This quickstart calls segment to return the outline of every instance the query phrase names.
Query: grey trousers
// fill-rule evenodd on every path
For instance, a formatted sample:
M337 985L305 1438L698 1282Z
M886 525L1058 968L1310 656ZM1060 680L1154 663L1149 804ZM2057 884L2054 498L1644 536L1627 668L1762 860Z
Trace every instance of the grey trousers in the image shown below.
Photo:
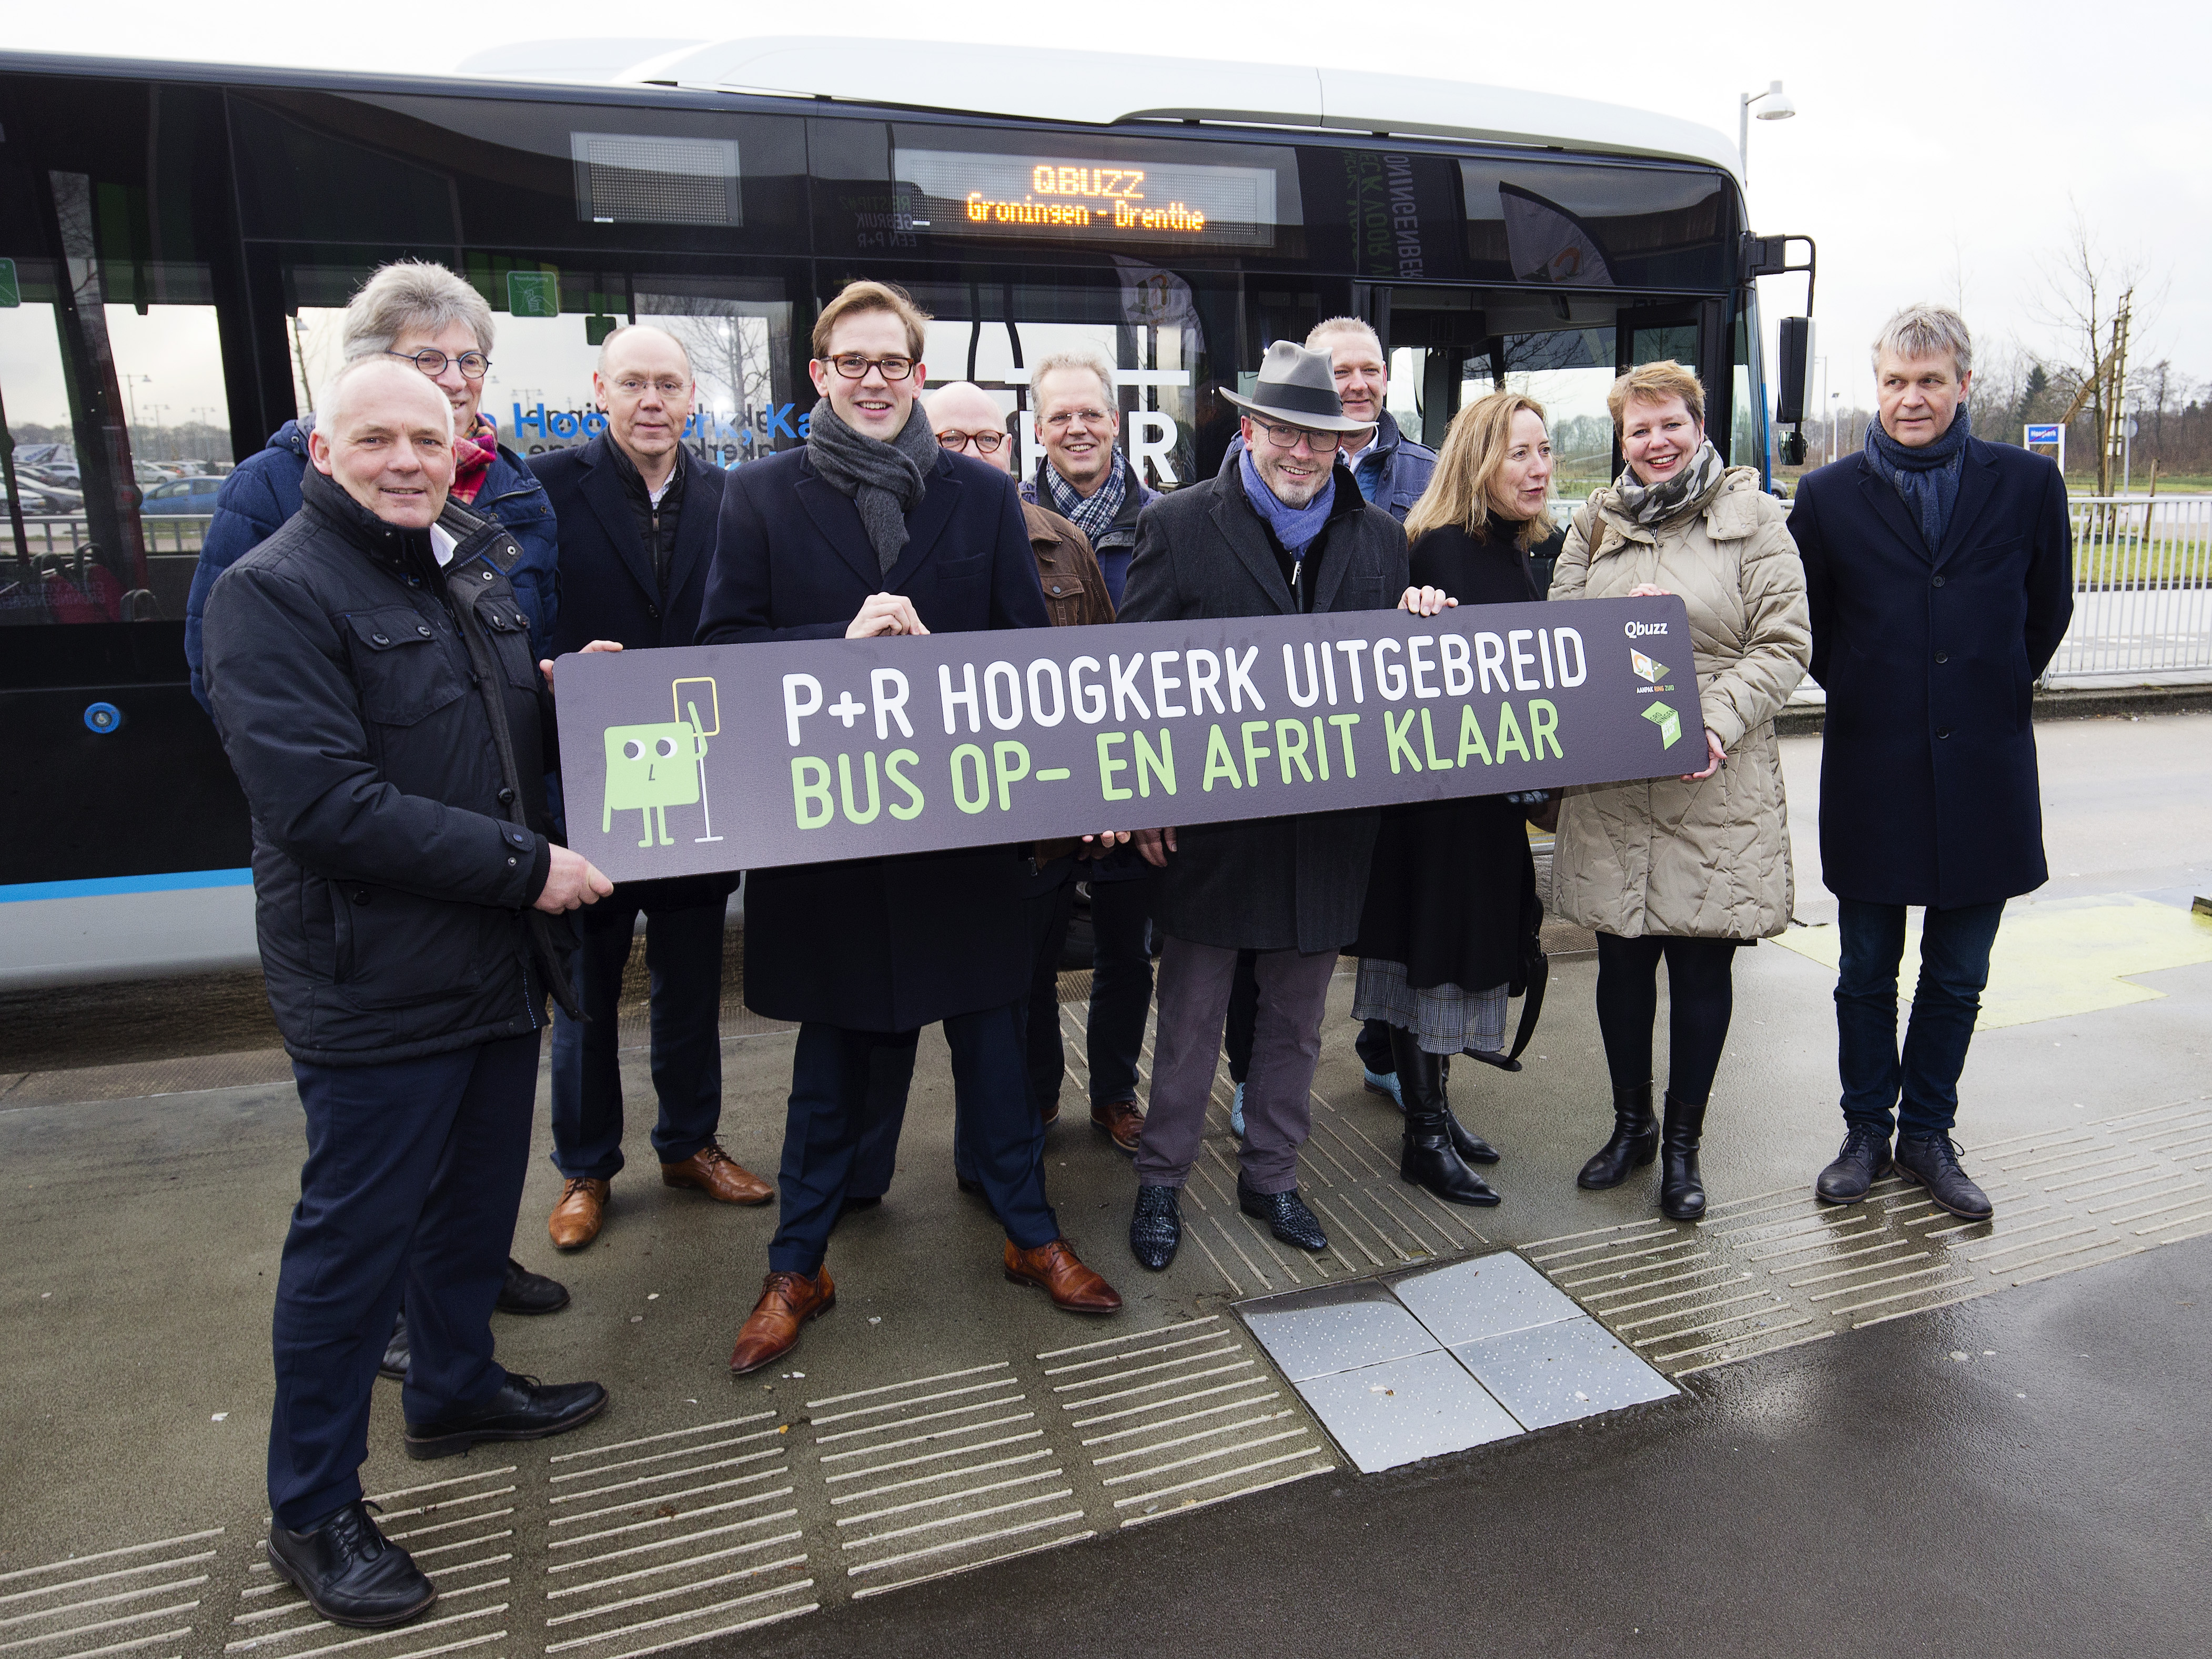
M1255 953L1259 998L1244 1102L1245 1139L1239 1155L1243 1180L1256 1193L1291 1191L1297 1186L1297 1153L1311 1131L1311 1083L1316 1068L1325 1001L1338 952L1305 954L1285 948ZM1158 973L1158 1015L1151 1096L1134 1167L1140 1184L1182 1187L1201 1146L1206 1110L1218 1066L1238 952L1168 937L1164 939Z

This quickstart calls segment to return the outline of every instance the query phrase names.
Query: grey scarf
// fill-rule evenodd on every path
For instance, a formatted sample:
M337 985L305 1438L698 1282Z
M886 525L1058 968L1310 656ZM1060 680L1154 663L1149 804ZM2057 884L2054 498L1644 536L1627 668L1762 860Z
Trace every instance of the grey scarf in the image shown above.
M908 539L906 519L926 496L927 476L936 465L941 451L922 406L916 401L900 434L888 444L858 433L838 416L826 398L818 402L811 414L807 442L815 468L830 486L854 501L884 574L893 567Z
M1613 487L1622 511L1641 526L1654 528L1693 508L1701 507L1722 481L1727 467L1709 440L1703 443L1688 466L1656 485L1645 485L1638 480L1632 468L1626 468Z

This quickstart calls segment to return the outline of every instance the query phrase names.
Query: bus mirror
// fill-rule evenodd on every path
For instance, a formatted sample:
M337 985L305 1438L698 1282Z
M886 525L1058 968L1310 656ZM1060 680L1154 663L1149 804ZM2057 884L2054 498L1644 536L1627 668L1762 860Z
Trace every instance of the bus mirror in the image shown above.
M1806 317L1783 318L1779 322L1775 418L1777 424L1795 425L1805 421L1813 401L1812 375L1815 360L1813 320Z

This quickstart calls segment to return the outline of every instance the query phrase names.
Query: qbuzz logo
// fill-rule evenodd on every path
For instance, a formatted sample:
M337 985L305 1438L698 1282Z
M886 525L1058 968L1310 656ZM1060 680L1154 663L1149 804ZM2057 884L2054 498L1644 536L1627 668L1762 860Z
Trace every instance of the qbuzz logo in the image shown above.
M1649 636L1662 636L1668 635L1668 625L1663 622L1655 623L1632 620L1624 624L1624 632L1626 637L1632 639Z

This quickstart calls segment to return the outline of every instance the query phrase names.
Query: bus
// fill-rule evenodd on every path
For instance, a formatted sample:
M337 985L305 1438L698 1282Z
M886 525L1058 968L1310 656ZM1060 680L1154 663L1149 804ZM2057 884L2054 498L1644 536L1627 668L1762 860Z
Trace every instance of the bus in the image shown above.
M1709 432L1730 460L1768 468L1771 444L1754 277L1782 269L1782 241L1748 234L1734 145L1717 131L1613 106L1465 84L1308 68L908 42L787 39L697 44L592 42L500 47L447 79L0 54L0 423L9 517L0 538L0 985L156 974L253 961L247 813L208 718L190 694L182 645L185 599L220 475L314 408L337 363L342 307L377 266L406 256L443 262L477 288L498 317L482 406L520 455L586 441L604 426L589 390L597 347L618 323L652 320L686 342L702 391L685 441L697 459L727 467L797 443L811 402L807 337L818 306L854 276L896 281L933 316L925 358L933 380L970 379L1020 410L1030 362L1071 345L1097 347L1117 366L1127 454L1162 489L1212 474L1237 427L1225 392L1249 388L1267 345L1338 314L1368 319L1389 349L1391 410L1408 434L1435 445L1462 404L1500 385L1529 392L1549 409L1564 494L1583 493L1618 465L1603 397L1618 372L1658 357L1693 364L1709 389Z

